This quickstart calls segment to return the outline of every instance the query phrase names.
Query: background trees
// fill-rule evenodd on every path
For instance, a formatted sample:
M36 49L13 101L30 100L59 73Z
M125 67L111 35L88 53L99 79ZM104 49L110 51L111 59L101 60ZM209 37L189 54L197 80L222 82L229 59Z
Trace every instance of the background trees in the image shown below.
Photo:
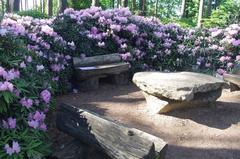
M67 7L71 7L75 9L82 9L87 8L93 6L99 6L104 9L113 8L125 7L129 7L131 11L135 14L146 16L154 16L159 18L163 23L174 22L178 23L185 27L202 26L202 25L207 27L219 25L222 26L228 24L232 22L236 22L240 21L240 15L239 11L240 7L240 0L1 0L1 12L16 12L28 10L32 10L40 12L36 15L44 14L44 16L50 16L55 15L62 11Z

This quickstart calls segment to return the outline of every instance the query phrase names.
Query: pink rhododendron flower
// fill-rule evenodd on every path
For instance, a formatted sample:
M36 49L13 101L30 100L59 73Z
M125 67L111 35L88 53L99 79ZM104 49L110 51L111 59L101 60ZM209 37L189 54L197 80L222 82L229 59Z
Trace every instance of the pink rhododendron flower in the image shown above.
M234 64L230 62L231 63L227 63L227 67L230 68L234 66Z
M226 73L226 71L222 69L218 69L217 72L218 74L222 75Z
M240 40L234 40L233 42L232 40L232 45L235 46L240 46Z
M36 68L37 66L37 71L40 71L44 69L44 66L42 65L37 65Z
M26 64L23 62L20 63L20 68L26 68Z
M7 129L15 129L16 127L16 119L11 117L10 117L6 120L8 121L3 120L3 127Z
M240 55L237 55L236 57L236 61L240 61Z
M120 54L121 58L126 61L127 60L131 57L131 56L130 52L128 52L124 54Z
M223 62L227 59L226 58L225 56L221 56L219 60L222 62Z
M39 127L39 121L35 120L30 120L29 122L28 120L28 125L33 128L36 129Z
M39 121L44 121L46 116L43 112L36 111L34 115L33 114L33 119Z
M33 100L31 99L29 99L25 97L21 99L20 102L21 105L27 108L31 108L33 104Z
M40 95L44 102L48 104L50 101L51 97L51 93L47 90L43 90Z
M4 148L4 149L6 153L10 156L15 153L18 154L21 150L19 143L17 141L13 141L12 143L12 147L11 148L9 144L6 144Z
M13 92L14 88L13 84L7 81L3 82L0 82L0 91L8 91Z
M211 33L211 36L214 37L215 37L221 34L222 32L222 30L220 29L217 30Z

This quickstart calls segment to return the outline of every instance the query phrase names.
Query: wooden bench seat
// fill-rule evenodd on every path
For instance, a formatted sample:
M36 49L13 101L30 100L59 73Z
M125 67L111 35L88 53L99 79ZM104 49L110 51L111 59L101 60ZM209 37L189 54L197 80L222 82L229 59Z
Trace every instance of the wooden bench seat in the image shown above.
M116 63L101 65L96 66L92 67L77 67L76 66L75 71L79 80L86 79L90 77L101 76L101 77L104 76L119 74L123 72L124 72L128 71L129 67L129 64L124 62L119 62L121 63Z
M120 57L119 54L110 54L106 55L95 56L91 57L81 58L74 57L73 60L75 73L74 71L74 78L75 82L79 88L79 89L84 91L97 89L99 86L99 79L102 78L109 77L109 82L120 85L129 83L128 82L128 71L130 66L129 63L123 62Z

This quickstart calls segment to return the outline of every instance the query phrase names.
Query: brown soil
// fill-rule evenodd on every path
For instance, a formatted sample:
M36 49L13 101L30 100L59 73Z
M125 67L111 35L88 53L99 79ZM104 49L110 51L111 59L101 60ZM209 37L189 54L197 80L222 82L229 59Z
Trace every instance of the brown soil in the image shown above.
M96 91L84 92L62 96L57 99L57 103L65 102L86 109L90 110L113 120L144 131L160 137L165 140L168 144L166 159L240 159L240 92L231 92L224 91L222 96L215 105L177 110L163 115L158 114L154 115L149 115L146 112L146 103L141 91L132 84L125 86L105 85L107 84L99 86L101 87ZM59 132L53 134L55 138L59 138L55 142L56 147L69 140L69 137ZM52 131L56 131L54 127L49 130Z

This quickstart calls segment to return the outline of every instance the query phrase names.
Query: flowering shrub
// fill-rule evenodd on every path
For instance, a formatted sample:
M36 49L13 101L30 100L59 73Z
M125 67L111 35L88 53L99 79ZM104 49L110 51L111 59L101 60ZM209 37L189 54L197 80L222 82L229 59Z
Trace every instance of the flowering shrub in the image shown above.
M0 108L0 158L39 158L49 154L49 146L45 132L47 129L45 122L45 114L48 110L51 104L50 100L52 91L50 70L47 68L40 70L36 67L42 65L40 57L37 56L35 52L28 51L23 41L12 35L5 29L0 29L0 64Z
M172 24L163 25L157 19L150 19L133 15L131 13L127 8L118 9L102 10L101 8L93 7L88 9L78 11L71 9L66 9L64 13L56 18L54 22L54 30L60 34L65 39L69 41L73 40L76 45L76 51L73 55L82 57L114 53L119 53L123 60L130 62L133 70L135 71L142 70L168 70L172 71L185 70L191 70L207 72L212 72L216 71L221 75L226 72L231 72L233 67L239 62L239 48L240 40L239 25L232 25L225 29L194 29L184 30L177 26Z
M70 77L71 73L71 56L72 52L75 48L74 42L67 42L51 28L51 26L53 19L34 19L31 17L23 17L16 15L8 14L10 15L6 15L2 22L2 27L24 40L29 50L34 51L41 61L43 65L37 65L37 71L44 70L45 67L50 68L51 71L49 73L52 77L52 81L58 81L57 84L59 85L54 85L54 91L64 90L67 83ZM25 66L24 61L20 66ZM31 58L27 59L31 61Z
M240 63L240 25L233 24L224 29L220 29L214 28L212 29L190 30L185 38L184 45L184 52L190 55L192 61L188 63L196 64L200 69L207 71L206 70L213 72L215 71L221 75L228 72L232 72L234 67Z
M178 52L179 46L183 41L185 31L179 27L173 24L163 25L155 19L150 19L132 15L130 11L127 8L103 10L97 7L93 7L88 9L77 11L70 8L65 10L63 14L56 18L54 22L54 30L68 41L73 40L76 45L76 49L75 56L81 56L81 57L115 53L119 53L121 55L122 59L131 63L134 70L162 70L166 69L171 70L179 70L183 66L181 62L182 60L186 56Z
M41 158L45 157L50 153L49 148L49 141L46 134L47 126L45 122L46 114L52 104L52 94L58 93L60 89L64 90L64 84L70 80L71 70L71 51L75 49L74 43L70 42L67 42L50 27L53 19L42 20L29 17L22 17L15 15L6 15L1 24L0 31L0 96L0 139L0 158L18 158L22 159L31 158Z

